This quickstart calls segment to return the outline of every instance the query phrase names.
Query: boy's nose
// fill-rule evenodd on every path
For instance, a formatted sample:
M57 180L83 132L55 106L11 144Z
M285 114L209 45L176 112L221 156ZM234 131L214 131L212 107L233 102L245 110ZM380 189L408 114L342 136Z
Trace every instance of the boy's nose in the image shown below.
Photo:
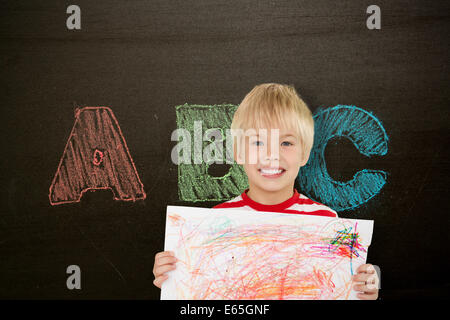
M279 154L276 152L272 153L268 153L265 157L265 160L269 161L273 160L271 161L275 160L279 160Z
M266 151L266 154L264 155L263 156L264 161L279 161L279 149L275 146L276 147L271 147L269 145Z
M275 159L275 160L279 160L280 155L279 154L280 151L279 146L277 142L272 142L274 143L269 144L269 148L268 153L270 156L271 157Z
M261 165L270 167L274 168L278 168L279 166L280 161L279 160L279 156L278 156L275 154L271 154L267 156L266 156L262 162L261 160Z

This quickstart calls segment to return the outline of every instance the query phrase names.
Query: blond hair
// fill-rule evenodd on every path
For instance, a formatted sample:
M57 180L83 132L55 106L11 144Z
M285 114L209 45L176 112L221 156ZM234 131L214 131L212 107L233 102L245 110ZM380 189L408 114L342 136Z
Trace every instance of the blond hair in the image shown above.
M300 139L302 147L302 153L303 159L307 159L312 148L314 136L314 123L311 111L306 104L301 98L293 86L289 85L273 83L264 83L256 86L246 95L233 116L233 120L231 126L232 132L238 133L242 130L275 127L290 129L294 131ZM236 133L236 137L240 138Z

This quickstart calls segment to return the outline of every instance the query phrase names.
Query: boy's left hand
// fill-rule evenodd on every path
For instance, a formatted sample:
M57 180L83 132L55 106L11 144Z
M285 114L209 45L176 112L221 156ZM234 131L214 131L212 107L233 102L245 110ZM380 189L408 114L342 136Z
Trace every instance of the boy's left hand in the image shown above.
M359 291L357 297L363 300L376 300L378 297L379 280L375 268L370 264L363 264L356 270L357 274L352 277L354 283L353 287L355 291Z

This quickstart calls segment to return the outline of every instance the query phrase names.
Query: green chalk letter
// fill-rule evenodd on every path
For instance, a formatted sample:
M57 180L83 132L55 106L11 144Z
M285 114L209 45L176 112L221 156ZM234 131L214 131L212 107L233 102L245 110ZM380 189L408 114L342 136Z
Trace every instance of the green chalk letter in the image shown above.
M178 163L178 183L180 200L196 202L201 201L224 201L240 194L248 185L247 178L242 167L235 163L231 164L229 171L223 177L214 177L208 174L208 167L212 164L208 161L213 153L215 159L218 151L222 153L221 159L227 158L227 164L230 157L228 152L225 158L223 155L224 150L223 143L227 146L225 149L229 149L231 136L227 133L224 138L223 132L230 127L233 115L238 106L228 104L218 105L194 105L185 104L176 107L177 124L177 128L187 130L193 139L186 138L187 133L183 130L183 145L172 151L172 156L182 148L183 150L183 160ZM195 152L184 152L187 143L190 143L190 149ZM219 135L213 133L218 131L217 128L222 133L219 140ZM189 162L185 157L190 156ZM221 147L216 146L221 142ZM203 130L207 131L203 136ZM206 158L206 164L202 158Z

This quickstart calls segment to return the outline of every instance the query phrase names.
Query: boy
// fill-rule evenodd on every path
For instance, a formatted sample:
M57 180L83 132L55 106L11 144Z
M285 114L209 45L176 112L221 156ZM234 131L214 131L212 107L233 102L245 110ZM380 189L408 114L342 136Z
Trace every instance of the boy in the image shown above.
M258 85L249 92L239 106L234 115L231 127L233 136L234 158L237 163L243 166L248 178L249 188L236 198L216 206L213 208L223 208L313 215L337 217L336 212L326 206L311 200L294 190L294 184L300 168L306 164L313 144L314 124L311 112L292 86L271 83ZM353 279L355 283L354 288L358 293L359 299L374 300L378 298L378 290L374 284L377 279L373 265L366 264L359 267ZM176 259L172 252L165 251L156 254L153 272L155 277L154 284L160 288L162 283L168 278L166 272L175 269Z

